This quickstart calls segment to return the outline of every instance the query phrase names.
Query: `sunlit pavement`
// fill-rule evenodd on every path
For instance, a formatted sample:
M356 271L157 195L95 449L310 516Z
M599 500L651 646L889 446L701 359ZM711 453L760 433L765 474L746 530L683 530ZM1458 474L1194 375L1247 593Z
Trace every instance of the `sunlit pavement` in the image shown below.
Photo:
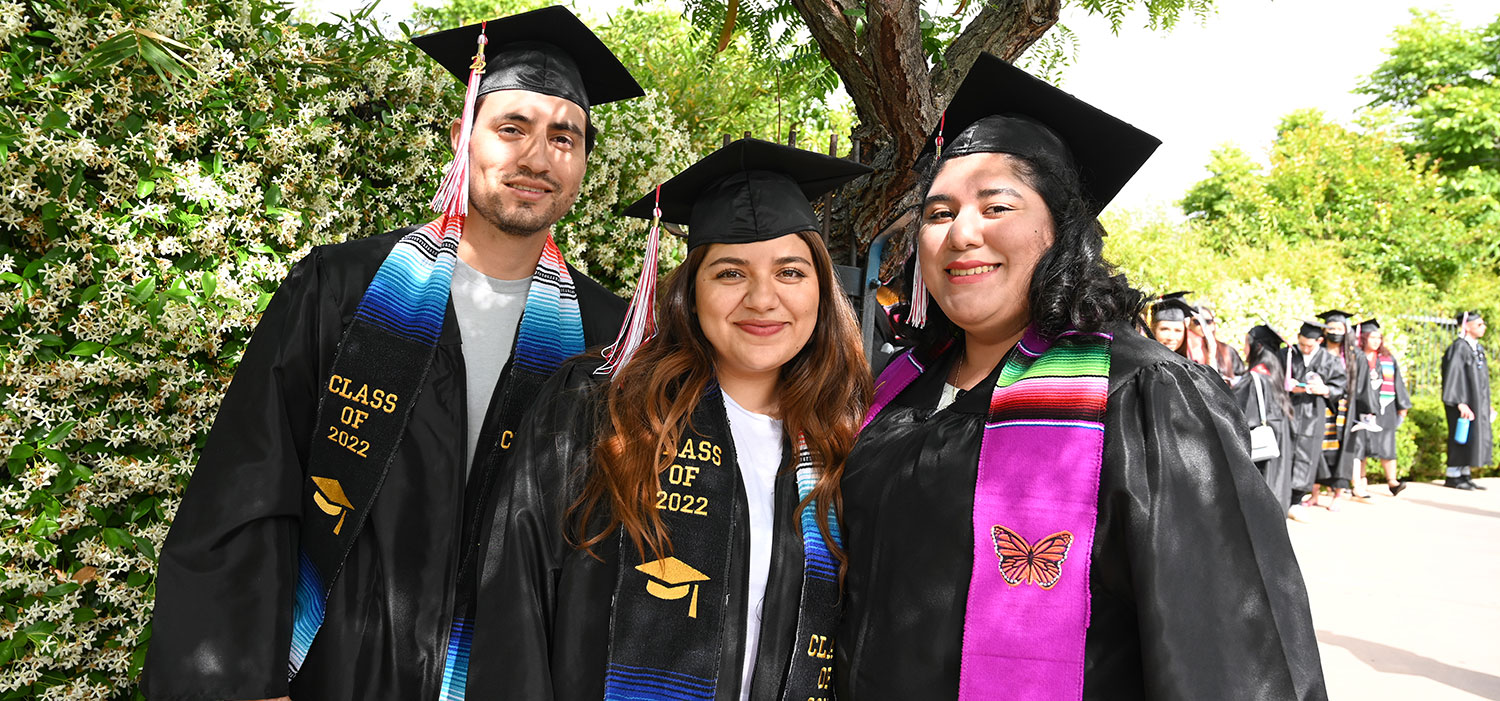
M1426 483L1413 483L1397 497L1391 498L1382 483L1371 484L1371 503L1340 502L1338 512L1311 507L1307 523L1288 521L1289 532L1307 582L1330 699L1334 701L1376 699L1425 701L1455 699L1500 699L1500 477L1478 480L1489 490L1468 492Z

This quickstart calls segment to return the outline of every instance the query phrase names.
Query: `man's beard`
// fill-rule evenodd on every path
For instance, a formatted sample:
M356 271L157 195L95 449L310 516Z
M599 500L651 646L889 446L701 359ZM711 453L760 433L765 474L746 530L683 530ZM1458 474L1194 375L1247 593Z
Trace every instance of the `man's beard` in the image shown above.
M528 174L529 178L542 181L552 188L555 197L550 207L543 209L544 203L518 203L507 211L498 190L482 190L470 182L469 203L473 210L502 233L522 238L529 237L547 230L568 212L577 197L560 196L561 186L552 179Z

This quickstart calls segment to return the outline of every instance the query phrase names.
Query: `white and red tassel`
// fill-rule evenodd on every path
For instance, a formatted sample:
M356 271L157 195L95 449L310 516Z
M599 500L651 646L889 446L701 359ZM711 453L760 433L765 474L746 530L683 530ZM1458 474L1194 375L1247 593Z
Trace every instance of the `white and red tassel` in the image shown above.
M482 23L477 41L478 47L471 66L463 109L459 140L455 148L454 157L445 170L445 175L430 206L445 217L463 217L467 214L469 182L469 148L479 87L485 71L485 51L488 40L485 30L486 23Z
M914 246L912 255L918 258L914 265L914 272L912 285L910 309L908 315L908 325L914 328L924 328L928 318L929 295L924 283L919 256Z
M652 222L637 284L616 342L602 351L606 361L595 374L608 374L612 379L617 376L639 348L655 334L656 327L654 315L655 290L657 281L660 238L660 187L658 184Z

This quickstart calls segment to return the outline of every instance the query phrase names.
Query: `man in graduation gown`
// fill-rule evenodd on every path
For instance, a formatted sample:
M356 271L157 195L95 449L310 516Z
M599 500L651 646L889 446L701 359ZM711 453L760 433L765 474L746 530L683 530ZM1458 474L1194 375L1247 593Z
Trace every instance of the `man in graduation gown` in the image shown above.
M1325 326L1320 322L1304 321L1299 331L1295 347L1288 352L1291 371L1289 386L1293 411L1292 422L1294 450L1292 468L1293 506L1315 488L1315 481L1330 474L1323 456L1322 444L1325 433L1328 407L1336 407L1345 390L1346 376L1337 359L1320 345Z
M471 590L486 490L504 470L504 456L540 382L569 354L614 338L625 303L563 261L549 234L577 197L594 132L589 107L643 94L619 61L566 9L554 7L487 23L443 32L414 40L470 88L452 131L456 158L434 204L443 217L428 225L315 249L291 270L262 317L228 391L161 554L154 621L142 688L151 699L410 699L462 698L464 636L456 612Z
M1470 473L1472 467L1489 465L1492 461L1493 425L1495 414L1491 404L1488 363L1486 353L1479 341L1487 329L1486 322L1477 311L1468 311L1458 315L1460 337L1453 342L1444 354L1442 369L1442 393L1448 429L1446 486L1467 490L1486 489L1473 481ZM1466 441L1459 442L1462 432L1461 421L1468 421Z

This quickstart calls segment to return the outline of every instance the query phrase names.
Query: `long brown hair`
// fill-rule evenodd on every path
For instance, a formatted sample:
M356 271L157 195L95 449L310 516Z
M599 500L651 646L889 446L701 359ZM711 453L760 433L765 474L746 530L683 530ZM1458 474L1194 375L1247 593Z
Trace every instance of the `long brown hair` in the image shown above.
M661 472L669 468L684 426L714 375L714 350L698 324L695 303L695 279L710 246L690 250L685 262L667 278L659 293L656 336L642 345L606 390L606 409L594 449L593 462L579 497L568 507L569 543L589 552L622 526L644 558L648 548L659 557L671 551L670 536L655 507ZM816 232L796 233L810 247L818 281L819 301L816 324L808 343L781 368L779 384L781 419L787 436L805 436L810 453L821 469L821 476L800 508L815 507L817 522L842 571L848 559L831 537L828 513L841 514L840 479L872 394L872 383L851 306L836 283L830 255ZM602 526L596 525L596 514L608 517Z

